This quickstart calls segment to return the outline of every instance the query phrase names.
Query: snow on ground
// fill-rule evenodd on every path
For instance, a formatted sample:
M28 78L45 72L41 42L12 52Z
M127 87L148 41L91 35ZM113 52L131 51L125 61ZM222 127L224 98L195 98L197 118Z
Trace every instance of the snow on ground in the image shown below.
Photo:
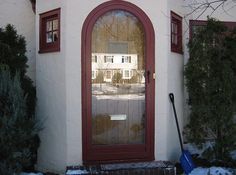
M44 175L41 173L25 173L23 172L18 175Z
M186 149L192 154L198 154L201 158L203 151L204 153L204 150L211 148L212 148L214 143L210 142L205 142L207 143L203 144L203 148L202 149L198 148L195 144L191 144L191 143L184 144L185 149Z
M66 175L75 175L82 174L80 175L85 174L89 174L89 172L85 170L67 170Z
M226 169L222 167L213 167L207 168L197 167L199 168L195 168L189 175L235 175L227 169ZM183 146L192 154L198 154L200 158L205 149L212 147L213 143L212 142L208 142L203 145L203 149L199 149L196 145L188 143ZM232 157L235 161L236 159L236 151L233 151L231 154Z
M225 169L221 167L217 167L205 168L197 167L199 168L195 168L189 175L233 175L233 173L228 170Z

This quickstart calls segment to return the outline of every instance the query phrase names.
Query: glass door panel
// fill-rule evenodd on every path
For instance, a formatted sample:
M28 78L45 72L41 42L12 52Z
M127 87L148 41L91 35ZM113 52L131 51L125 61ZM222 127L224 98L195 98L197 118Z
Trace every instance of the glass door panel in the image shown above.
M145 133L146 111L145 107L146 102L145 91L145 79L144 75L145 71L145 61L144 30L140 21L130 13L120 10L113 10L99 17L94 26L92 32L92 37L91 46L92 50L91 57L91 72L92 116L92 145L108 145L141 144L145 144Z

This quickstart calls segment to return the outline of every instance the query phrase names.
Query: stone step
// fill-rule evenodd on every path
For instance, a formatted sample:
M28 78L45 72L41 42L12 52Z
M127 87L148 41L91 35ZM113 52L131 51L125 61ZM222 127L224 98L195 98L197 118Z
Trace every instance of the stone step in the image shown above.
M125 163L104 164L103 164L95 166L73 166L67 167L66 175L80 175L84 174L93 175L97 174L98 175L176 175L176 169L174 165L170 162L166 161L152 161L150 162L145 162Z

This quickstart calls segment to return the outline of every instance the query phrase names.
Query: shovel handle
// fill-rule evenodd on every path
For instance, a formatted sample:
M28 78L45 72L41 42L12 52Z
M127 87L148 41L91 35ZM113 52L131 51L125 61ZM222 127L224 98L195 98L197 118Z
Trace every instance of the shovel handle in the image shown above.
M176 111L174 101L174 94L173 93L169 93L169 97L172 104L173 109L176 123L178 133L179 139L181 149L182 153L184 149L183 148L183 144L181 136L180 131L178 120Z
M172 103L174 103L174 94L173 93L169 93L169 97Z

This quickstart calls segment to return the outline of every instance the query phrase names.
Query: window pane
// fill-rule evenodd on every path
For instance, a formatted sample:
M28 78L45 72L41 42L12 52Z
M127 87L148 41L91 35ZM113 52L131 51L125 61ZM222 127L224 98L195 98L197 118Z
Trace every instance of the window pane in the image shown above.
M46 42L48 43L52 43L53 41L53 33L52 32L48 32L47 34L46 32Z
M178 30L178 26L177 23L173 22L172 23L172 33L173 33L177 34Z
M54 20L53 21L53 30L58 30L58 19Z
M46 24L46 31L49 32L47 31L52 31L52 21L47 21Z
M174 44L177 45L178 43L178 36L176 35L174 35Z
M175 45L179 44L178 43L178 37L177 39L178 31L178 23L177 23L174 21L172 21L171 26L171 43Z
M58 33L59 32L55 31L53 33L53 42L56 42L58 39Z
M145 86L145 80L144 75L145 69L144 50L144 31L141 22L133 15L127 12L119 10L111 11L100 17L95 24L93 30L92 37L91 73L92 85L92 143L98 145L131 144L139 144L144 143L145 139ZM93 78L94 73L92 71L98 71L96 78ZM93 61L96 55L97 62Z
M125 74L124 72L125 78L129 78L129 70L125 70Z
M106 71L106 79L108 79L108 82L110 78L111 80L111 71Z

